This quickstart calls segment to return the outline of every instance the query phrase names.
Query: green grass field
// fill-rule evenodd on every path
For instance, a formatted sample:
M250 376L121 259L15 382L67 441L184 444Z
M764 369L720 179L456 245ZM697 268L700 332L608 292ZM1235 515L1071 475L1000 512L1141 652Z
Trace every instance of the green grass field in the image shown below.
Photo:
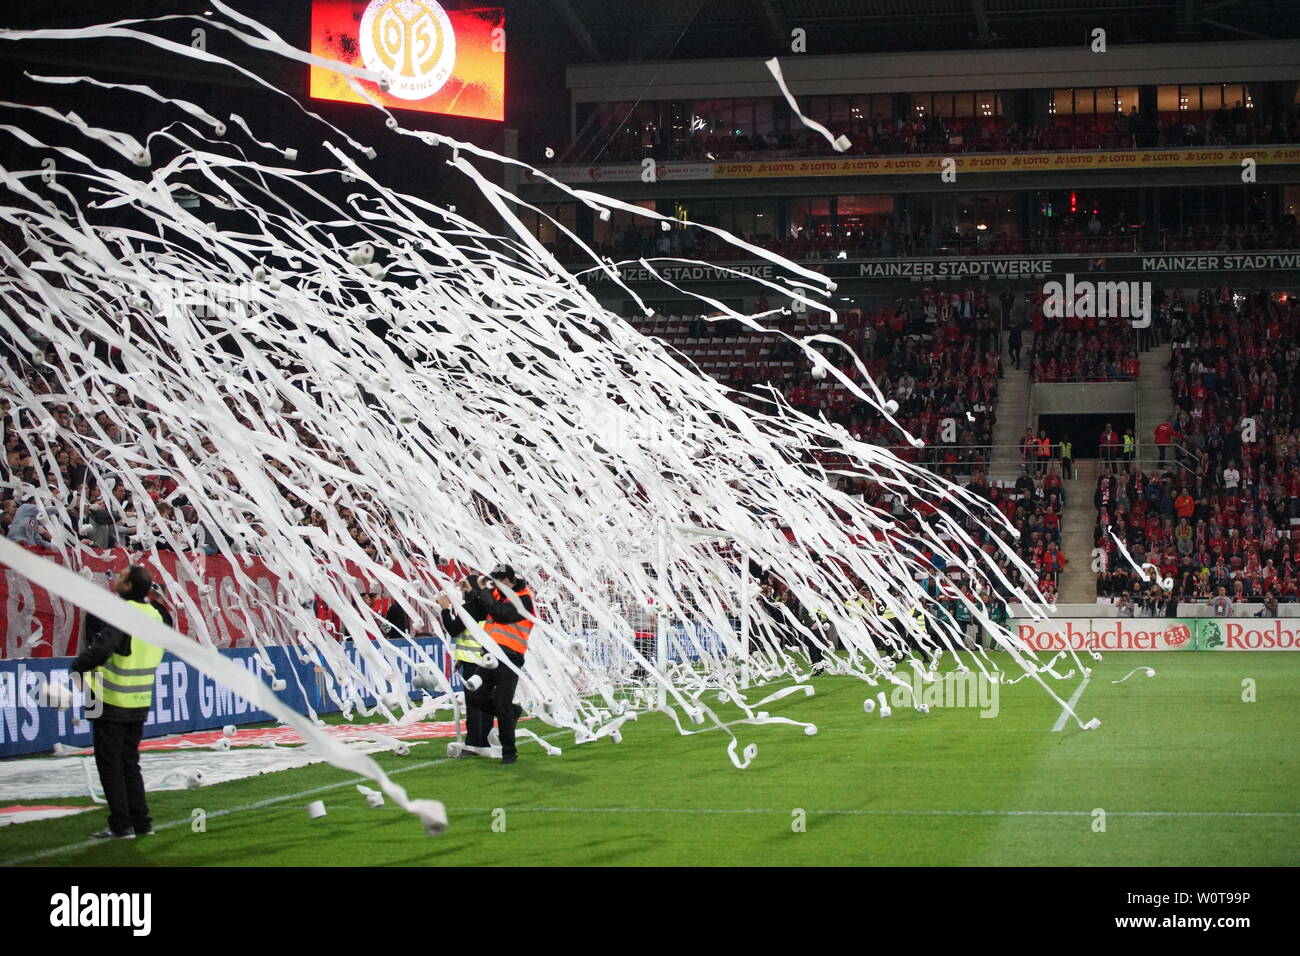
M814 698L792 697L771 706L773 712L818 724L815 738L789 726L735 727L740 742L758 744L757 760L744 772L731 766L721 731L681 738L661 714L625 726L621 745L605 740L579 747L556 736L565 753L553 758L527 743L513 768L478 759L446 761L443 741L412 747L410 756L379 758L413 796L440 798L448 807L452 825L441 838L428 838L414 819L390 805L370 810L355 789L356 777L323 765L193 790L150 795L158 836L103 845L85 840L104 820L102 813L0 828L0 863L91 866L290 865L1294 865L1300 857L1300 655L1281 653L1114 653L1097 665L1077 704L1082 718L1100 717L1100 729L1084 732L1072 724L1054 733L1061 708L1029 680L1000 689L999 715L987 720L975 709L896 710L890 719L862 712L867 686L846 678L818 678ZM1143 664L1155 668L1157 676L1110 683ZM323 798L329 816L310 821L304 807ZM191 810L207 811L207 832L191 832ZM1255 680L1257 701L1242 702L1245 678ZM1080 683L1078 678L1054 686L1068 700ZM795 808L806 810L806 832L794 832ZM494 808L504 809L505 832L493 831ZM1094 832L1096 808L1106 811L1105 832Z

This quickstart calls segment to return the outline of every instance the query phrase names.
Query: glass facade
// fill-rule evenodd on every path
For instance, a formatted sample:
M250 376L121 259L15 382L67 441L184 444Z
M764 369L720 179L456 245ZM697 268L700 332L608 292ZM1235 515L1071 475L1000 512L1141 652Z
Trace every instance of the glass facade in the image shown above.
M1222 108L1230 110L1238 106L1248 109L1254 109L1254 99L1246 83L1231 84L1171 85L1157 87L1157 110L1161 114L1214 112Z
M1300 84L1233 82L1150 86L1124 85L1033 90L914 92L799 96L800 107L809 117L850 142L848 155L893 155L947 151L1006 152L1288 143L1300 140L1295 104L1300 103ZM647 158L692 162L787 158L831 153L825 138L801 124L781 97L733 98L578 105L576 154L581 162L630 163Z
M1128 114L1139 105L1139 94L1137 86L1069 89L1059 89L1052 91L1049 101L1048 112L1055 117L1081 116L1101 116L1121 114Z
M920 118L932 117L965 119L980 118L999 118L1003 116L1002 93L963 91L948 93L918 93L910 94L913 112Z

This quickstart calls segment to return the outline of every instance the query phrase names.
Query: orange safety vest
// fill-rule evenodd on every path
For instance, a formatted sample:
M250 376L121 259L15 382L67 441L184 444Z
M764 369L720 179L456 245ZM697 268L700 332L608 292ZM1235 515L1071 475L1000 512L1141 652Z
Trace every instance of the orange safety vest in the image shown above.
M1039 451L1040 457L1051 457L1051 446L1050 439L1046 438L1041 440Z
M483 626L488 635L502 647L526 655L528 641L534 622L525 618L517 622L509 624L496 621L489 615ZM526 587L515 594L522 601L526 597L532 597L530 592ZM492 594L494 600L504 600L499 590L494 588Z

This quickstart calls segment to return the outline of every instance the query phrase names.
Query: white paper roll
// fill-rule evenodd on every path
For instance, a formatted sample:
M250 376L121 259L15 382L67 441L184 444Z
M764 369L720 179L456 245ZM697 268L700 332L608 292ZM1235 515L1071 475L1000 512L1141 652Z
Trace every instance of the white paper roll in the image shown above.
M446 808L441 801L433 800L414 800L410 802L410 810L418 815L426 833L431 836L441 835L447 829L448 823Z
M74 702L73 692L65 684L52 682L46 685L43 696L42 705L62 710L71 707Z
M317 819L326 816L326 809L323 801L318 800L311 803L307 806L307 811L310 819Z

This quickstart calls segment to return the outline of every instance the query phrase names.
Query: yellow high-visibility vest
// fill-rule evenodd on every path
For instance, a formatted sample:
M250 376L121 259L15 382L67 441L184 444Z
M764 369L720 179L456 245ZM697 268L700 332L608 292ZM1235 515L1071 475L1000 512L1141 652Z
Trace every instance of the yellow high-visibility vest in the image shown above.
M164 655L164 650L133 635L129 654L114 653L93 678L95 692L104 703L121 708L146 708L151 706L154 686L155 672ZM159 611L150 604L134 601L126 602L159 622L163 620Z
M482 644L474 637L471 628L467 628L453 639L454 645L453 656L455 660L472 664L483 664L483 651Z

